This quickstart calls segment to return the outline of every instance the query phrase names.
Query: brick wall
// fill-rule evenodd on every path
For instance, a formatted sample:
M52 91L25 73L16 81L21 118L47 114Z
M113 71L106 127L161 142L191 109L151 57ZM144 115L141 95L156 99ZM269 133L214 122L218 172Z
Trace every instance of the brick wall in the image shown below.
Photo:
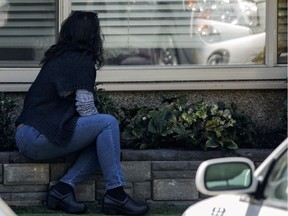
M203 199L203 195L199 194L195 186L195 176L197 168L202 161L212 158L223 157L222 153L217 151L210 151L206 152L202 151L160 150L122 150L122 165L127 183L125 187L126 191L133 197L138 200L146 200L150 202L169 203L191 203ZM34 162L22 156L17 152L0 152L0 196L10 205L40 205L45 201L46 193L48 186L56 182L69 167L75 158L75 155L73 155L48 162ZM92 175L84 182L76 188L76 196L79 201L92 202L100 200L105 192L104 184L101 172L97 172ZM254 161L257 167L272 150L242 150L237 151L242 156L247 157Z

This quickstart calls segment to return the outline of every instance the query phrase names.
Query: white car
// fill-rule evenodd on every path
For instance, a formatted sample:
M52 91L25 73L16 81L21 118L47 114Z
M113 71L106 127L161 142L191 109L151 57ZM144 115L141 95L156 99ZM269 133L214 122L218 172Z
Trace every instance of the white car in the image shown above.
M12 209L8 206L2 198L0 198L0 216L16 216L16 215Z
M263 20L266 2L257 0L253 1L247 0L225 0L219 1L211 0L209 1L193 1L190 6L191 8L190 34L193 45L193 49L189 49L185 50L189 62L195 64L213 65L222 64L254 64L253 59L264 51L265 43L265 24Z
M240 157L233 157L213 159L203 162L199 167L196 174L196 186L200 193L213 197L202 200L191 206L184 212L182 216L270 216L288 216L288 205L287 201L288 195L288 176L287 155L288 139L286 139L268 156L258 168L254 172L254 165L252 161L246 158Z
M195 61L199 64L215 65L222 64L253 64L253 61L256 56L261 54L261 52L264 52L265 42L265 32L262 33L254 34L238 38L228 40L215 43L207 43L198 49L197 55L194 55Z

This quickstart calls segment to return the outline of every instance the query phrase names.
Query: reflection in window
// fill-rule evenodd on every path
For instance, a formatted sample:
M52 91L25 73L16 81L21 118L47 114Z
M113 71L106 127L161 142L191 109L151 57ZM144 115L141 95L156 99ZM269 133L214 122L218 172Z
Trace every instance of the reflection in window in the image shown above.
M55 26L56 22L55 15L55 0L44 0L38 1L24 0L20 1L12 0L0 0L0 65L5 67L8 66L38 66L40 59L42 59L44 52L47 48L55 42Z
M130 0L126 1L120 0L111 1L81 0L72 0L71 11L80 10L93 10L98 12L101 20L102 30L105 36L106 58L106 64L115 65L185 65L190 64L202 65L241 64L264 64L266 1L250 0L207 0L203 1L187 0L140 0L134 1Z
M277 50L278 58L278 64L287 64L287 22L287 0L278 0L278 52Z

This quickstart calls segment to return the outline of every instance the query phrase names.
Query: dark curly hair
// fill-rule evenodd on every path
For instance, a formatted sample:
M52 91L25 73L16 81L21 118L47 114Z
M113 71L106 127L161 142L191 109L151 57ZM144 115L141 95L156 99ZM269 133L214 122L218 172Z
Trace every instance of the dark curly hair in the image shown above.
M103 43L104 37L101 31L100 25L100 21L96 12L74 11L69 16L62 24L58 39L57 38L56 44L52 45L45 53L45 55L40 64L44 64L51 59L56 57L67 51L72 50L78 51L91 56L95 62L97 69L99 69L103 66L104 62L103 51Z

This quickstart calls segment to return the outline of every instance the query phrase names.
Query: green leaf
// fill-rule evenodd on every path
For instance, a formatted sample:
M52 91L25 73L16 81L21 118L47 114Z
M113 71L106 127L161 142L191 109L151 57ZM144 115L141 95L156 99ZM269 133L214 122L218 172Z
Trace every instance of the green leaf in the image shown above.
M221 128L217 127L219 128L217 128L214 130L218 139L219 138L222 136L222 132Z
M187 133L186 128L182 125L178 125L180 124L176 125L173 129L174 132L179 135L186 135Z
M147 149L148 145L144 143L143 143L141 144L140 144L139 148L140 150Z
M219 143L213 140L207 140L205 144L205 147L208 148L216 148L220 146Z

